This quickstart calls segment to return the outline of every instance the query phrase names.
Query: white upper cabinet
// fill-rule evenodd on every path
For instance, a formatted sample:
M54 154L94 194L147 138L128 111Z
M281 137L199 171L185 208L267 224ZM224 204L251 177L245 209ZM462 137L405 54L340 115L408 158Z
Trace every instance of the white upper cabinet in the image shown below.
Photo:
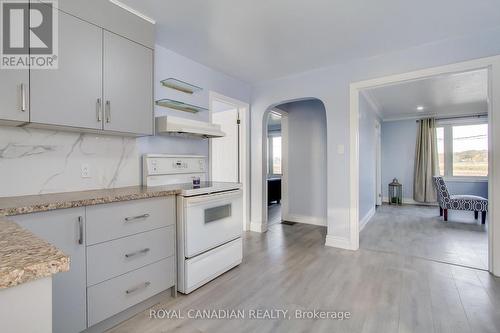
M11 122L14 123L29 122L29 70L13 69L1 70L0 77L0 124L3 123L7 124Z
M54 70L31 70L31 122L42 124L58 125L92 129L102 129L102 118L101 114L102 100L102 29L67 14L59 12L59 68Z
M104 130L132 133L139 135L153 135L153 54L152 50L108 31L104 31L104 73L103 77L104 87Z
M24 69L3 70L0 76L0 125L18 125L24 123L28 126L38 128L57 128L123 135L141 136L154 134L153 87L153 63L154 29L152 24L107 1L99 0L59 0L55 14L58 15L58 69ZM29 0L38 4L39 0Z
M105 29L116 33L129 39L137 42L152 49L154 48L155 37L153 24L131 13L107 0L58 0L56 5L58 9L82 19ZM48 2L45 0L41 0L41 2Z

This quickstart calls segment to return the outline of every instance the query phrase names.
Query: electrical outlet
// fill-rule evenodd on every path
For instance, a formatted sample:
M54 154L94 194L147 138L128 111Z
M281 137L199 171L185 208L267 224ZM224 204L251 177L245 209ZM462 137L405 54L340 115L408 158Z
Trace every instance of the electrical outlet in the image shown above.
M82 164L81 167L81 177L84 178L91 178L91 175L90 168L89 164Z

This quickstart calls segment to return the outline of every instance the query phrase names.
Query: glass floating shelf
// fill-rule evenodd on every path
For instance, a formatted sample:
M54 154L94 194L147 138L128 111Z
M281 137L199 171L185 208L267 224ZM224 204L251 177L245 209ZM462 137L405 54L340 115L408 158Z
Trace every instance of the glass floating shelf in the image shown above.
M161 81L161 84L166 87L180 91L189 94L191 94L199 92L203 90L202 88L174 78L169 78Z
M181 111L195 113L197 113L201 111L208 111L208 109L206 108L193 105L173 100L169 99L162 99L156 101L156 105Z

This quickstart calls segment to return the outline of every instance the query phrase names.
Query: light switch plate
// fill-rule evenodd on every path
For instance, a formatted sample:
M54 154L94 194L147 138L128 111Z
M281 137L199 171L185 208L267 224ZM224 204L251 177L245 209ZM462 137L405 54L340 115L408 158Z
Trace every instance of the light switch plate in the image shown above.
M345 153L345 149L344 145L340 144L338 145L337 146L337 152L339 155L343 155Z

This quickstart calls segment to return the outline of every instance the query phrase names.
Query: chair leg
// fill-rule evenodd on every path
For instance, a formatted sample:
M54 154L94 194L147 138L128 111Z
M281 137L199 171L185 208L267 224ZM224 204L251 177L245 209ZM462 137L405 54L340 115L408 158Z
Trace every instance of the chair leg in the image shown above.
M440 216L443 216L443 208L439 207L440 212Z
M443 209L444 217L444 221L448 221L448 209Z
M479 212L478 211L474 211L474 217L476 221L478 218L478 214Z
M482 219L481 217L482 224L485 224L486 218L487 211L486 213L486 211L482 211Z

